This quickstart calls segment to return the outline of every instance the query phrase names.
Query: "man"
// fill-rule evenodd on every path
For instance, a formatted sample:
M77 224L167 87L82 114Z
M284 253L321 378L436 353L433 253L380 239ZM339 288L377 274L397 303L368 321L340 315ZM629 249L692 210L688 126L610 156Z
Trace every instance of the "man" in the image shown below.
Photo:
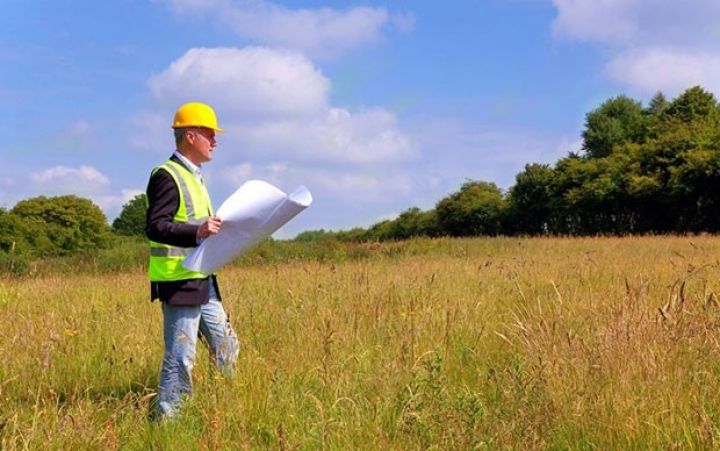
M159 299L162 305L164 332L164 354L159 385L158 407L161 417L171 417L177 412L183 397L191 395L192 385L191 375L199 332L208 344L213 365L225 373L232 372L239 350L239 344L222 305L216 275L186 270L181 261L204 239L217 233L222 225L222 219L214 215L208 193L200 173L201 165L211 160L216 146L215 133L223 131L218 126L215 112L207 105L193 101L181 106L175 114L173 125L177 151L167 161L153 170L147 188L148 204L146 234L150 241L150 255L149 276L151 283L151 300Z

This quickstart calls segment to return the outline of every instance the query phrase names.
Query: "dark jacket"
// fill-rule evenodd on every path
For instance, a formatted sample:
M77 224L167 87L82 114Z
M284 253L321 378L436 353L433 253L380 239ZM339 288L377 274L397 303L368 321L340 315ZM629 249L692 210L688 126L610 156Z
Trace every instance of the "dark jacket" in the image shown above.
M197 247L196 235L199 225L173 222L173 219L179 207L179 190L172 176L162 168L151 175L146 192L149 204L146 219L146 237L153 241L179 247ZM213 283L219 299L220 293L216 277L211 276L204 279L194 279L164 282L151 282L151 301L157 299L172 305L198 305L207 303L209 299L209 284ZM181 161L173 155L171 159L189 171Z

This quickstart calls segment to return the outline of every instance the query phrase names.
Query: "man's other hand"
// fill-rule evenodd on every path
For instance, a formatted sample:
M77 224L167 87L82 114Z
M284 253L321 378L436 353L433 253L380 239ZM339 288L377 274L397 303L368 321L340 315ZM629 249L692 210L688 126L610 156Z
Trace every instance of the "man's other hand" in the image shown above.
M217 216L210 216L206 221L202 223L198 229L197 234L198 241L218 233L222 224L222 219Z

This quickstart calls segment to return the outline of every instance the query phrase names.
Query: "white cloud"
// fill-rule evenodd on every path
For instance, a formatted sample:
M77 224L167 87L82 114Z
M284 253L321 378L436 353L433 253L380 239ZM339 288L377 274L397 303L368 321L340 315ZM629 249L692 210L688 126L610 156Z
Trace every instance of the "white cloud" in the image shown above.
M644 45L712 45L717 42L719 31L717 18L720 14L720 3L715 0L691 0L684 2L673 0L552 0L559 12L552 26L556 33L573 37L617 45L621 47Z
M605 71L611 80L645 94L651 94L659 90L674 95L693 85L699 84L707 88L718 88L718 60L720 56L720 26L716 20L720 15L720 3L716 0L691 0L687 2L672 0L593 0L552 0L558 12L552 28L559 35L603 44L610 56Z
M720 53L715 54L701 52L693 53L655 48L633 50L621 53L610 61L607 66L607 72L611 80L627 85L639 91L648 93L659 91L670 93L696 85L701 85L705 88L715 92L720 92Z
M380 161L396 161L412 156L413 150L410 139L397 129L395 115L388 111L380 108L354 114L343 108L330 108L321 116L313 116L292 120L279 120L256 123L238 127L235 132L229 132L237 137L240 148L249 150L256 155L284 156L296 160L352 162L358 163Z
M339 10L329 8L301 9L291 9L265 0L216 0L212 1L194 0L164 0L175 12L196 14L202 12L215 17L218 21L238 34L260 44L296 50L316 58L333 57L362 46L380 40L383 34L383 28L390 24L397 26L400 31L406 32L412 29L415 21L410 14L399 14L391 16L385 9L360 6Z
M165 110L139 113L132 121L134 126L144 131L131 138L132 144L139 148L167 149L171 108L189 100L203 100L213 105L226 132L219 136L220 151L231 157L230 165L238 164L237 158L287 159L291 161L312 161L365 163L379 161L397 161L413 156L412 141L398 129L396 117L392 112L380 107L355 112L330 105L329 97L330 83L310 61L300 54L264 48L245 48L191 49L160 74L152 76L148 83L153 95Z
M108 178L94 167L82 165L78 168L74 168L63 166L58 166L37 172L31 173L29 177L31 181L39 185L52 187L56 189L63 190L68 188L81 190L91 187L100 186L109 184Z
M232 27L239 34L250 37L258 42L268 45L294 49L315 57L332 57L361 46L378 41L381 35L381 28L388 20L388 12L383 8L356 7L343 11L339 11L327 8L291 10L268 2L258 2L256 8L228 8L221 18L225 24Z
M580 38L605 42L621 42L631 38L638 32L637 25L634 21L633 7L637 0L552 0L558 11L558 15L553 24L553 30L557 33Z
M201 99L213 105L218 112L256 116L309 114L320 110L326 106L329 82L309 60L300 54L286 51L255 47L241 48L192 48L165 70L149 79L148 84L154 97L164 105L175 106L190 100Z

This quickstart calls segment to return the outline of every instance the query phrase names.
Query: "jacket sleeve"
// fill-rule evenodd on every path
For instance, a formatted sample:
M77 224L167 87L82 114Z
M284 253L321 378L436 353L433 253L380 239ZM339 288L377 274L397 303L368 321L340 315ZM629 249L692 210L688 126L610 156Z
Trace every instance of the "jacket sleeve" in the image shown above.
M171 175L163 169L158 169L150 178L146 192L149 204L146 219L146 237L153 241L169 245L181 247L197 247L196 235L199 225L174 222L173 218L179 209L180 197L178 189Z

